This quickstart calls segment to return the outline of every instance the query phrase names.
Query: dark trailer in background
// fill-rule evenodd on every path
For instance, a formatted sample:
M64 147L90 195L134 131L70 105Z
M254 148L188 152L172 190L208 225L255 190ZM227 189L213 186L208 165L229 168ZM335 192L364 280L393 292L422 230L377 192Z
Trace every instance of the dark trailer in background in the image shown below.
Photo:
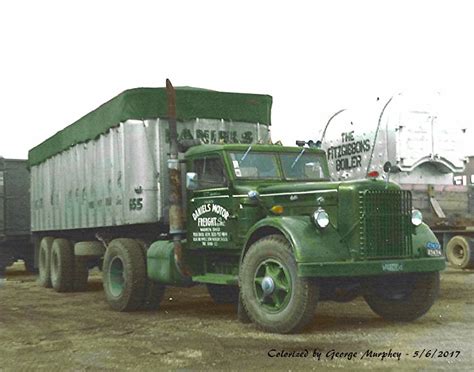
M5 159L0 156L0 275L9 266L19 259L25 260L25 265L29 270L33 270L34 258L33 250L30 241L30 216L29 183L29 173L26 160L10 159Z

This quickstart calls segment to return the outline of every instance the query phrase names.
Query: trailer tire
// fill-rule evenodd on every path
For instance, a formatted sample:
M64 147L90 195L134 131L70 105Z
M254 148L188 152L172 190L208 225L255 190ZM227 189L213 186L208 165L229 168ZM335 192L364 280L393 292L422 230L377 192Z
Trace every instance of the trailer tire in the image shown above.
M51 250L54 239L53 237L45 237L41 239L39 250L39 274L38 281L40 285L46 288L51 288Z
M107 301L112 308L117 311L132 311L140 309L144 300L146 285L146 269L145 260L142 248L136 240L120 238L112 241L109 245L106 251L103 267L103 285Z
M51 257L51 281L53 289L58 292L65 292L72 291L73 287L74 273L74 256L72 244L67 239L55 239L52 244Z
M207 284L207 289L210 296L216 304L237 304L239 299L239 287L237 286L226 285L212 284Z
M298 276L296 262L289 243L282 235L270 235L259 240L252 244L244 257L239 275L240 286L242 293L242 302L249 317L259 328L265 331L279 333L294 333L300 331L312 320L319 295L319 288L315 282Z
M378 315L387 320L394 321L412 321L424 315L431 307L438 296L440 279L439 278L439 272L430 272L426 273L419 273L397 274L369 279L365 284L365 291L364 298L371 309Z
M454 267L460 269L470 269L474 268L474 239L470 238L470 237L458 235L451 238L446 247L446 257L449 263Z
M73 290L77 292L82 292L87 291L88 283L89 270L89 266L88 259L80 256L75 256L74 265L74 273Z

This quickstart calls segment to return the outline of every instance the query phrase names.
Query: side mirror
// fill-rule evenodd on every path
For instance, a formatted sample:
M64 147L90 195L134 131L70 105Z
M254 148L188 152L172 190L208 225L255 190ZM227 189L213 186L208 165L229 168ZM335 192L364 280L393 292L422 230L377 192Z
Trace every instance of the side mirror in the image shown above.
M197 173L193 172L187 172L186 175L186 189L191 190L196 190L198 187L198 178Z
M388 161L383 165L383 169L385 173L398 173L400 170L401 169L397 166L392 166L392 164Z

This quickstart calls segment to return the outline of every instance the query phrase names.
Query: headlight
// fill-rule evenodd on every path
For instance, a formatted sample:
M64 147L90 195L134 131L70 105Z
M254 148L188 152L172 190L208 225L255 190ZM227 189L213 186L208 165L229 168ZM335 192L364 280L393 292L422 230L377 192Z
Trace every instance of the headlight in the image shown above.
M324 209L320 208L314 212L313 215L313 220L317 227L324 229L325 228L329 225L329 217L327 213Z
M254 190L250 190L247 195L249 199L253 200L257 200L258 199L260 195L259 195L258 191Z
M414 226L418 226L422 223L423 219L422 219L423 217L421 211L420 211L416 209L412 210L411 221Z

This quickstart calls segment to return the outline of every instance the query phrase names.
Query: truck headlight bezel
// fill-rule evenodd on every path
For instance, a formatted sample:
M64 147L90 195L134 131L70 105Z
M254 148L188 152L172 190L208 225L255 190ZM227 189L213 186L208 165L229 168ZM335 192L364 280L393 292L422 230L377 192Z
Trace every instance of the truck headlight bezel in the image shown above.
M421 211L417 209L413 209L411 215L411 222L415 227L420 226L423 221L423 216Z
M318 208L318 209L314 211L312 216L313 220L313 223L320 229L325 229L330 223L330 221L328 213L322 208Z

